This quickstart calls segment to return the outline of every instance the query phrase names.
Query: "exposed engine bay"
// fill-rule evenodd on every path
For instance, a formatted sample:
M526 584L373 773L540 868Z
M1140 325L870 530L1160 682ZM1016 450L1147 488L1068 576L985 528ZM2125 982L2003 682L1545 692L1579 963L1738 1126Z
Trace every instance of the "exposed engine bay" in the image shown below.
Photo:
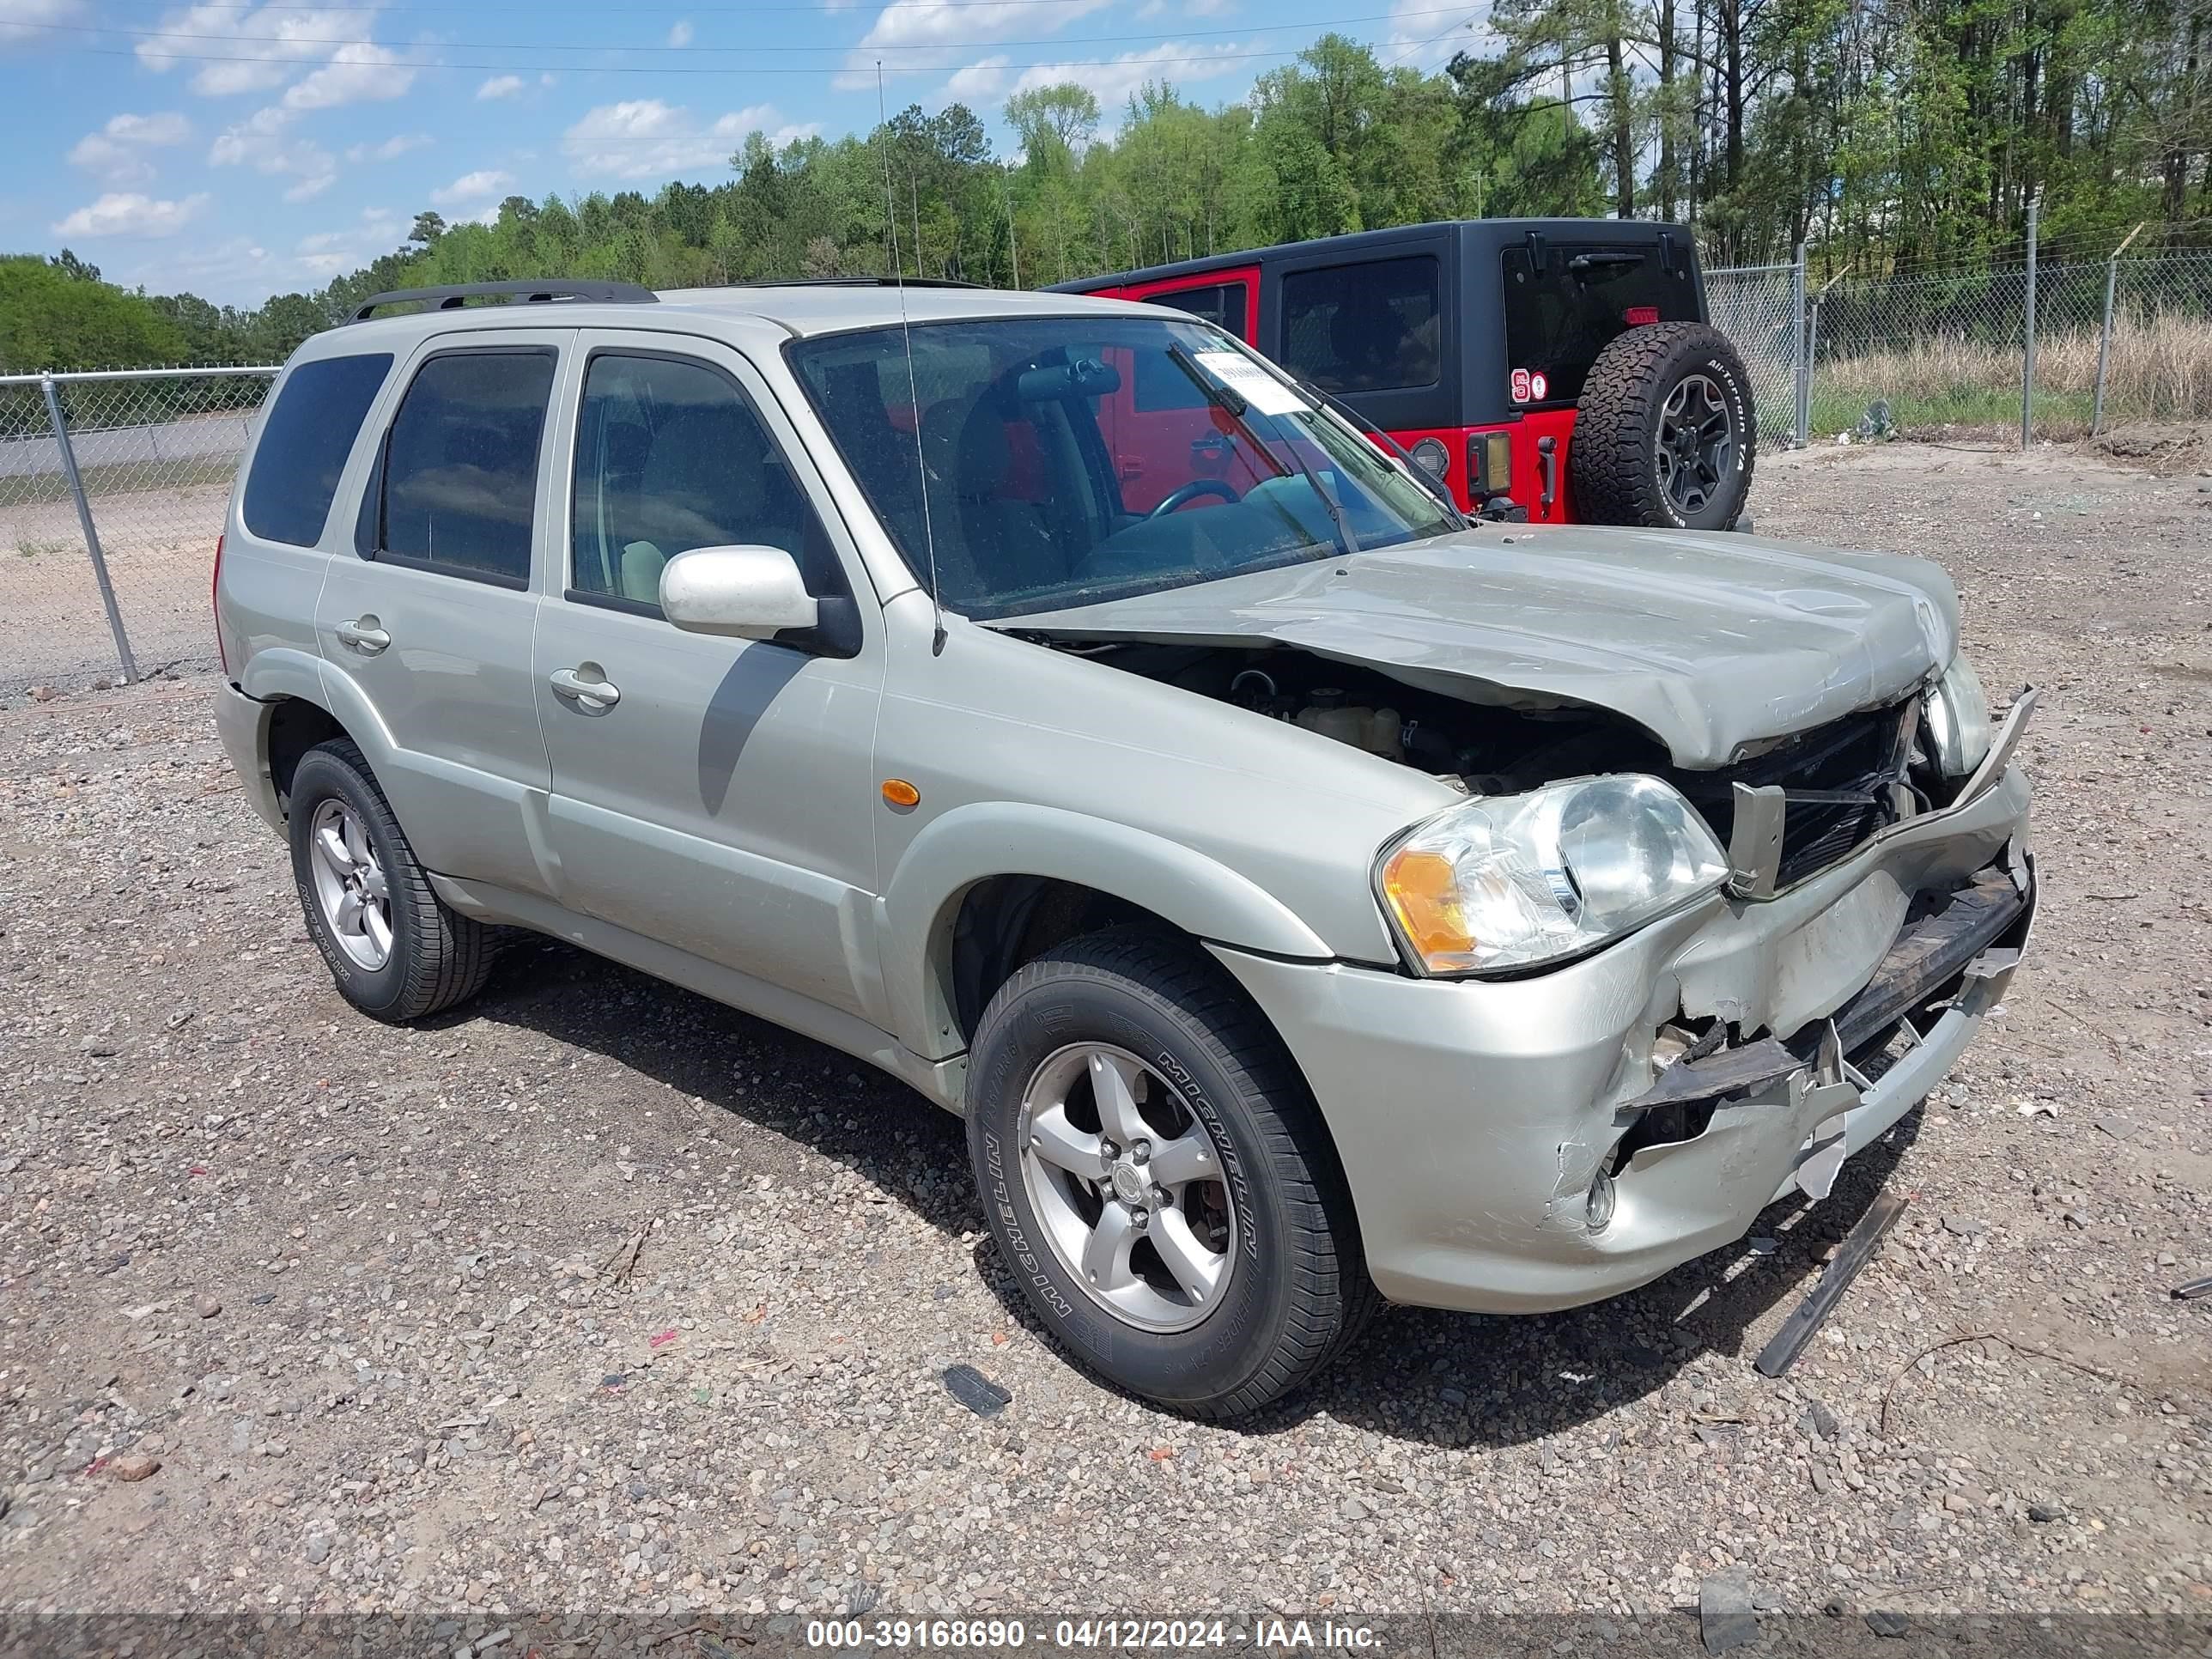
M1613 773L1641 773L1663 778L1684 793L1726 846L1733 827L1736 785L1783 788L1790 806L1779 876L1784 885L1826 868L1886 826L1948 802L1953 787L1939 778L1922 751L1918 699L1857 713L1774 743L1728 767L1704 770L1678 767L1656 738L1623 717L1595 708L1511 709L1465 701L1404 683L1374 670L1285 647L1246 649L1206 645L1051 641L1059 649L1295 725L1437 778L1455 788L1477 795L1511 794L1560 779Z

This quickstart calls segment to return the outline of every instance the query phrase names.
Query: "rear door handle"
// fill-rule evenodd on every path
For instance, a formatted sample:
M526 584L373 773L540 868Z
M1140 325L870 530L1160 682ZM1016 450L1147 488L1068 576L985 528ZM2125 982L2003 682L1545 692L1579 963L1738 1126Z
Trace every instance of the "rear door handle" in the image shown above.
M391 645L390 633L382 629L373 614L338 623L334 631L341 643L366 655L375 655Z
M618 703L621 695L618 688L604 678L603 672L596 664L586 663L574 669L555 670L549 677L549 683L556 694L577 703L586 713L601 713Z

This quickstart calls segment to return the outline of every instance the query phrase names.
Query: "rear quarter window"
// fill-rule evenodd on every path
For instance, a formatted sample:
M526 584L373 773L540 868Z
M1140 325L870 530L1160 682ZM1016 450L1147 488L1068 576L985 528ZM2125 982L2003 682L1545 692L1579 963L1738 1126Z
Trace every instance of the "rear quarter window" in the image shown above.
M261 539L309 548L319 543L343 468L367 415L392 364L392 355L385 353L327 357L299 364L289 374L268 412L244 489L240 512L246 530Z
M1683 258L1677 257L1671 271L1662 268L1656 242L1648 246L1554 245L1547 247L1540 266L1526 247L1510 247L1503 255L1504 302L1508 369L1540 373L1547 378L1545 404L1574 404L1579 398L1590 368L1603 348L1629 327L1662 321L1698 321L1696 295Z
M1346 393L1430 386L1439 380L1439 280L1437 258L1425 255L1375 260L1286 275L1281 281L1285 363L1296 373L1331 393Z

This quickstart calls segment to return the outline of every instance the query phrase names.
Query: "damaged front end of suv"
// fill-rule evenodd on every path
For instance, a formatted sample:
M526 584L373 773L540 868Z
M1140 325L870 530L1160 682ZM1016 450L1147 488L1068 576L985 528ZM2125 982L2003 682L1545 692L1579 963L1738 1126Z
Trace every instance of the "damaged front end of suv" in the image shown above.
M1338 564L1020 619L1024 637L1297 726L1431 776L1458 797L1376 850L1370 879L1399 951L1398 969L1285 962L1215 948L1283 1035L1331 1121L1358 1206L1369 1268L1389 1297L1499 1312L1565 1307L1618 1292L1742 1235L1762 1208L1793 1192L1825 1198L1841 1164L1927 1096L2006 991L2034 909L2026 778L2012 760L2038 697L2026 690L1996 721L1957 640L1957 599L1940 571L1916 562L1718 538L1590 532L1524 533L1472 559L1450 539Z

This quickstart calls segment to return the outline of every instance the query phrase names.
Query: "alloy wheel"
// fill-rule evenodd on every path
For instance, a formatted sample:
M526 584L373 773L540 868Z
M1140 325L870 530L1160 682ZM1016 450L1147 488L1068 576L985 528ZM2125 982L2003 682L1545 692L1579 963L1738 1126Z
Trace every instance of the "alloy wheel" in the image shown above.
M1725 398L1717 385L1707 375L1693 373L1679 382L1661 409L1655 463L1660 487L1678 512L1686 514L1698 511L1718 492L1734 462L1735 435Z
M348 958L371 973L382 969L391 957L392 944L389 882L361 817L345 800L331 797L319 805L311 822L309 839L314 891L326 926Z
M1220 1305L1229 1286L1239 1237L1215 1141L1160 1073L1127 1051L1109 1044L1078 1043L1058 1049L1038 1065L1024 1092L1020 1121L1020 1159L1026 1193L1060 1264L1086 1294L1115 1316L1139 1328L1164 1334L1194 1328Z

